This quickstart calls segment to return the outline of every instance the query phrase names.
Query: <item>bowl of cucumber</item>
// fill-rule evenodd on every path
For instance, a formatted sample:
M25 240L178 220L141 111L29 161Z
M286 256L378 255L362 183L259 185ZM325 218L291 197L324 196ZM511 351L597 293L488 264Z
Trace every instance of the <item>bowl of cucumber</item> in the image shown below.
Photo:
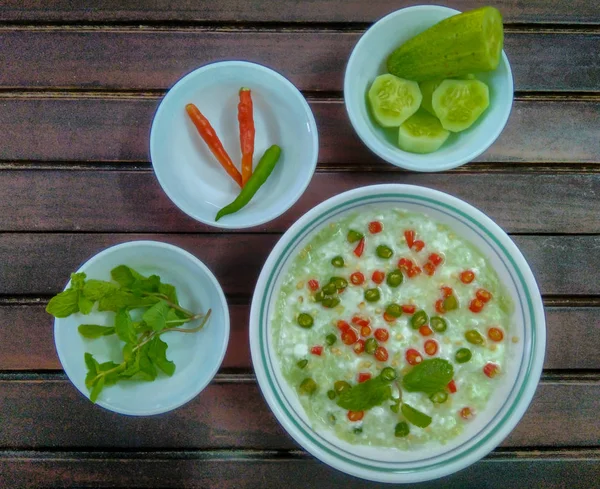
M430 172L449 170L471 161L488 149L500 135L509 117L513 100L513 79L509 62L503 50L503 28L501 13L491 6L462 13L450 8L432 5L424 5L400 9L379 20L360 38L349 59L344 77L344 100L350 120L357 134L369 149L389 163L408 170Z

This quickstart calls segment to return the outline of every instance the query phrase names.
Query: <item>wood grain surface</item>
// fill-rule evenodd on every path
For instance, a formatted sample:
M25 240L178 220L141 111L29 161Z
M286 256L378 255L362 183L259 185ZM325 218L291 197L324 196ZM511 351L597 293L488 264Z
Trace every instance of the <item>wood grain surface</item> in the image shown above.
M84 4L67 0L4 0L0 8L0 21L109 22L115 21L128 22L190 21L199 22L263 22L359 23L372 22L397 9L423 3L417 0L376 0L368 2L361 0L312 0L308 2L293 0L281 0L274 2L267 0L223 0L216 2L209 0L148 0L142 5L121 0L88 0ZM587 24L600 23L600 13L594 0L572 0L567 5L561 0L496 0L492 4L501 10L505 23L558 23ZM482 6L482 2L477 0L441 0L435 3L460 10L468 10Z
M247 60L275 68L302 90L319 91L341 91L347 58L362 32L345 32L278 30L259 31L230 29L220 30L188 29L106 29L14 28L0 28L0 57L4 62L0 75L0 87L114 89L164 89L170 87L183 75L204 64L220 60ZM510 60L517 91L597 91L600 87L600 35L591 33L535 32L506 32L505 50Z
M129 162L149 161L149 134L152 120L159 101L157 96L138 95L120 96L63 94L50 96L37 94L4 96L0 96L0 161L106 161ZM536 98L515 101L507 126L497 141L475 161L490 163L600 163L600 141L598 137L600 114L600 101L569 99L548 100ZM316 119L320 142L319 162L322 167L331 164L341 164L360 169L366 166L388 171L396 168L381 161L364 146L352 128L341 100L313 100L309 102Z
M35 304L31 300L29 304L0 304L0 371L56 370L62 369L54 347L53 332L53 319L44 311L45 301ZM600 351L597 347L597 333L600 327L600 307L546 307L547 333L547 347L544 368L554 370L581 369L595 369L600 362ZM249 306L245 304L230 305L231 334L228 347L221 371L247 371L252 368L248 337Z

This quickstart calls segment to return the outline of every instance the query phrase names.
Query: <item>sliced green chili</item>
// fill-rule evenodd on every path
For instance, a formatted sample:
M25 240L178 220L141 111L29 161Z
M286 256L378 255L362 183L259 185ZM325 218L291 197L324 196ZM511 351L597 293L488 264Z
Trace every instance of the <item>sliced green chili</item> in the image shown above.
M386 280L387 285L391 287L397 287L402 284L403 280L403 275L401 271L397 269L395 269L388 274Z

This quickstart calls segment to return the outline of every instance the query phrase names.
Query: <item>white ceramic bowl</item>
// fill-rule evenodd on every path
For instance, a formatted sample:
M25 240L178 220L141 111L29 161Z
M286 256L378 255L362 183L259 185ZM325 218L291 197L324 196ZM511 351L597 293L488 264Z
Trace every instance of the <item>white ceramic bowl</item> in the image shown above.
M325 463L354 476L381 482L410 483L438 478L459 470L477 461L497 446L518 423L531 401L541 374L545 350L545 319L540 293L528 264L512 240L487 216L467 203L441 192L421 187L405 185L378 185L351 190L325 201L300 218L283 236L271 253L259 277L252 303L250 323L250 340L253 365L263 395L280 423L301 446ZM497 379L498 383L485 411L481 412L467 425L463 433L443 446L429 446L408 452L395 449L352 445L337 438L333 433L314 430L299 401L296 393L282 376L278 358L274 351L270 323L280 285L291 262L319 230L345 215L369 207L379 208L390 206L426 214L436 221L449 225L458 234L477 246L488 259L513 298L515 309L512 319L514 328L510 334L519 337L519 343L508 343L504 374Z
M98 405L115 412L128 415L154 415L172 410L191 400L203 390L216 374L223 360L229 339L229 312L224 294L212 272L199 260L189 253L173 245L150 241L135 241L117 245L102 251L81 266L77 272L86 272L88 279L111 280L110 270L123 263L146 275L158 274L163 282L176 286L180 304L193 312L204 312L212 308L211 316L202 331L191 334L172 332L165 333L160 337L168 344L167 357L175 363L176 369L172 378L160 373L154 382L134 381L121 382L103 389L97 401ZM107 361L122 362L122 344L115 335L90 340L82 337L77 329L80 324L113 325L115 313L97 311L95 306L91 314L85 316L79 313L55 321L54 330L55 343L59 358L65 372L77 389L89 399L89 391L85 385L86 367L84 361L84 352L91 352L100 363ZM197 325L199 321L189 323L186 327Z
M488 108L475 124L463 132L451 135L444 145L436 152L422 155L402 151L397 146L397 129L383 129L375 123L369 113L366 100L367 91L376 77L387 72L386 63L387 58L394 49L421 32L442 20L460 12L450 8L432 5L405 8L391 13L374 24L360 39L353 50L347 65L344 81L344 97L347 111L351 122L361 140L376 154L393 165L409 170L427 172L442 171L457 167L474 159L486 150L499 136L506 124L511 110L513 98L513 77L508 60L503 50L499 66L495 71L487 73L478 73L476 77L488 85L490 93L490 104Z
M239 61L227 61L206 65L190 73L177 82L166 95L158 108L152 126L150 138L150 155L158 181L171 200L184 212L198 221L217 227L233 229L257 226L278 217L296 202L309 184L316 166L318 154L318 137L315 120L308 103L293 84L277 72L257 64ZM282 148L281 158L271 175L249 204L241 211L224 217L216 223L215 218L218 211L238 196L240 188L219 164L197 132L185 111L185 104L194 103L211 123L228 154L239 169L241 159L237 113L238 93L241 87L251 88L254 108L255 136L254 169L266 149L275 143Z

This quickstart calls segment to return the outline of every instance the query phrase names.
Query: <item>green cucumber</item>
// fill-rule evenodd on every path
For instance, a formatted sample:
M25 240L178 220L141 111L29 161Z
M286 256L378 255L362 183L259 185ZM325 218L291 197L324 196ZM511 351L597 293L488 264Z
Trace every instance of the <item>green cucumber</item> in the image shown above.
M375 79L368 92L368 97L373 115L380 126L387 127L398 127L407 119L417 111L421 103L422 97L417 83L412 81L402 79L390 74L385 74L379 76Z
M433 80L461 76L476 72L494 71L499 64L503 45L503 28L501 13L493 7L483 7L447 18L411 39L392 52L387 61L388 71L396 76L418 81Z
M435 113L439 119L443 128L453 132L460 132L470 127L481 115L486 110L489 105L489 89L484 83L478 80L444 80L433 93L432 98L432 105Z
M422 110L419 110L399 127L398 146L405 151L424 154L433 152L437 150L442 146L449 136L450 132L443 128L440 122L437 118Z
M442 83L443 79L438 79L436 80L429 80L420 82L419 85L422 95L422 100L421 107L432 115L437 117L434 110L431 102L433 93L438 86ZM471 80L476 78L473 74L466 74L466 75L455 77L456 79Z

